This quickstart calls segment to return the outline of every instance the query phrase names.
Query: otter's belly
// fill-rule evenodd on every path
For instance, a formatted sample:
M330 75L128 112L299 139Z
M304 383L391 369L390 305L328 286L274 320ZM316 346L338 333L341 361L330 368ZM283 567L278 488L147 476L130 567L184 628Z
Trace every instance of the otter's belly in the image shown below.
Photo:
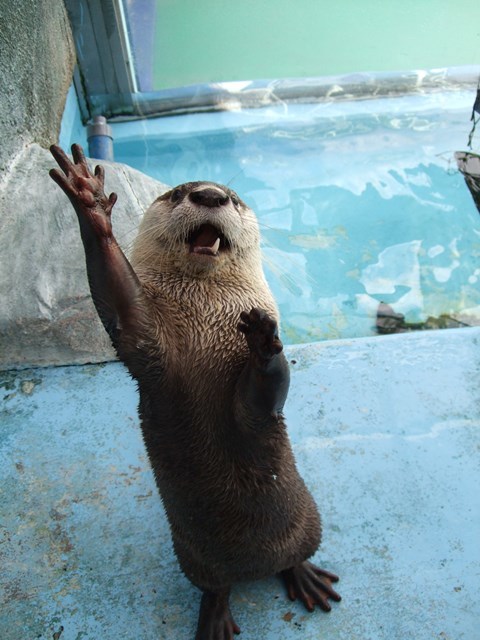
M250 432L234 421L232 402L234 385L224 381L222 398L220 403L217 389L209 389L205 395L192 398L191 389L183 384L171 389L163 389L157 397L141 391L141 405L142 427L148 452L169 521L176 553L183 571L192 582L201 588L211 589L240 580L257 579L296 565L312 555L319 545L321 533L319 516L314 501L297 472L283 423L273 426L269 432Z
M265 486L260 499L256 491L239 493L236 489L229 495L227 486L219 501L203 499L200 494L186 501L185 508L181 513L179 508L181 500L164 501L170 524L175 548L182 570L193 583L202 588L208 588L236 581L262 578L298 564L313 555L318 547L321 537L320 521L316 505L300 477L297 482L291 483L289 487L269 490Z

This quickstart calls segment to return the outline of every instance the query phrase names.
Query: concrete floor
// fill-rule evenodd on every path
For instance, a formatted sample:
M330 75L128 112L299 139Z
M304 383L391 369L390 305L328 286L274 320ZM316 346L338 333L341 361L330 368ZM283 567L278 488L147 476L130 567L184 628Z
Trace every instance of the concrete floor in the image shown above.
M318 563L342 576L338 587L344 599L330 614L305 612L299 604L288 602L277 579L235 586L231 605L244 640L312 639L347 640L474 640L480 638L480 456L480 328L321 343L288 348L287 355L294 361L287 416L298 464L322 511L325 531ZM4 640L52 639L57 640L193 640L200 595L178 571L162 509L144 451L137 420L135 388L120 364L42 369L3 373L0 437L0 636Z

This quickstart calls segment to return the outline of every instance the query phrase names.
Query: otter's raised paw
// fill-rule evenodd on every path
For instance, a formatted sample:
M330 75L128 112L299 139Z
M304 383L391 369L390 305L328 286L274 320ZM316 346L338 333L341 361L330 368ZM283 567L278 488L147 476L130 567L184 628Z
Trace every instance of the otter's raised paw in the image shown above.
M281 352L283 348L282 343L278 335L278 329L276 321L268 315L266 311L254 307L250 312L241 312L240 321L238 328L245 336L250 351L264 361L270 359Z
M313 611L316 604L323 610L327 612L331 610L331 606L328 600L329 598L337 602L341 601L341 596L332 588L332 584L340 580L337 576L321 569L309 562L304 562L298 566L282 571L281 576L287 588L288 595L291 600L296 600L297 598L303 602L308 611Z
M110 215L117 198L114 192L108 198L104 192L104 170L100 165L95 168L94 175L90 171L81 145L73 144L72 149L73 163L58 145L51 145L50 150L62 171L53 168L49 173L51 177L61 188L70 200L76 212L81 224L86 221L95 235L106 237L111 236L111 226Z
M228 599L228 594L220 594L204 592L201 602L198 624L195 640L233 640L235 634L240 634L240 629L233 619L229 606Z

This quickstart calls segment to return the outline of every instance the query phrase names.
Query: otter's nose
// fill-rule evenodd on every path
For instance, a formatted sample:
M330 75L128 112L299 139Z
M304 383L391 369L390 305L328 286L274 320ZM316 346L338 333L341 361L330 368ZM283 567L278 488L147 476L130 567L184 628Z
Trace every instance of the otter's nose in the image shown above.
M217 189L207 187L205 188L193 191L189 194L189 198L193 203L213 208L214 207L218 207L226 204L229 200L229 196Z

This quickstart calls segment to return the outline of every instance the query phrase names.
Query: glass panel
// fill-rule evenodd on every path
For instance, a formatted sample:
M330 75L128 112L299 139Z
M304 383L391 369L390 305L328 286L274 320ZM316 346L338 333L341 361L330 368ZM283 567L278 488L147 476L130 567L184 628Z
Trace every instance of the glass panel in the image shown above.
M230 0L123 0L135 56L141 91L158 91L170 88L202 83L235 82L259 79L314 77L364 71L387 71L456 66L478 62L478 21L472 18L480 14L477 0L453 3L449 0L409 0L402 2L385 2L381 0L339 0L333 3L320 0Z
M403 72L414 69L446 69L473 64L478 61L477 0L466 0L455 5L446 0L392 2L341 0L333 4L320 0L243 0L239 2L229 0L65 0L72 24L77 51L79 69L75 81L85 122L95 116L140 116L209 109L219 110L261 105L294 99L302 101L324 99L349 89L355 96L411 90L418 74ZM385 82L384 74L397 71L396 77Z
M141 92L149 92L153 90L154 42L156 26L157 3L156 0L123 0L125 17L131 48L134 53L135 65L135 71L138 89Z

